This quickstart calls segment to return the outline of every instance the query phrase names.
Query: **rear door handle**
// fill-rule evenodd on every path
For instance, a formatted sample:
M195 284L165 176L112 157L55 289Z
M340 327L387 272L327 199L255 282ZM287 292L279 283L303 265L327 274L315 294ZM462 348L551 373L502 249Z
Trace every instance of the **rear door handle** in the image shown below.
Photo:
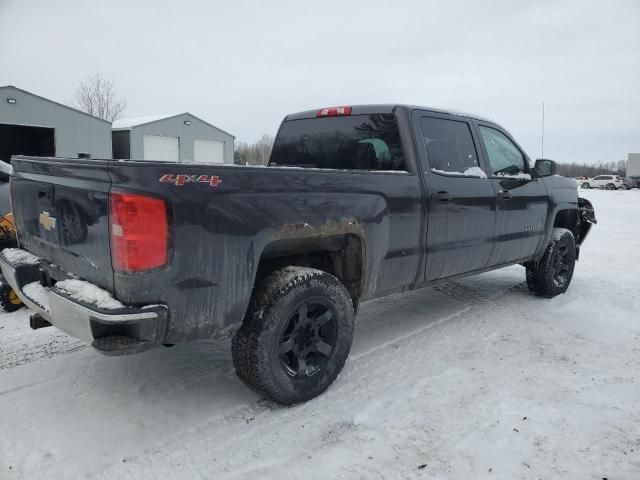
M511 191L507 190L500 190L498 193L498 198L505 199L505 200L510 199L512 198L512 194Z
M439 191L439 192L432 194L431 197L434 200L440 202L447 202L450 200L451 196L448 192L444 191Z

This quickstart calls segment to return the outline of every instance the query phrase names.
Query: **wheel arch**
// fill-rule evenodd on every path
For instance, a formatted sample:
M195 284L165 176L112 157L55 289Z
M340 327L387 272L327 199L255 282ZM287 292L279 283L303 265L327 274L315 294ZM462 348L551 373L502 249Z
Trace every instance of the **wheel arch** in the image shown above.
M576 255L576 260L579 260L581 245L589 232L592 224L583 220L581 216L579 208L572 206L566 206L556 211L552 228L565 228L571 231L575 239ZM550 236L546 239L545 246L546 246L550 240Z
M355 308L363 292L365 274L365 243L362 236L352 232L327 235L311 235L311 236L275 238L264 246L258 261L254 285L274 271L287 266L296 266L314 268L332 274L341 281L349 293Z
M578 227L579 219L578 210L574 207L569 208L563 208L557 211L556 212L553 225L553 228L565 228L571 231L576 239L576 244L578 239L579 234Z
M578 212L577 205L577 194L576 196L576 202L568 201L557 201L552 197L552 202L553 206L549 211L546 222L546 229L544 237L539 246L536 254L531 261L538 262L543 256L551 238L554 228L568 228L576 237L577 231Z

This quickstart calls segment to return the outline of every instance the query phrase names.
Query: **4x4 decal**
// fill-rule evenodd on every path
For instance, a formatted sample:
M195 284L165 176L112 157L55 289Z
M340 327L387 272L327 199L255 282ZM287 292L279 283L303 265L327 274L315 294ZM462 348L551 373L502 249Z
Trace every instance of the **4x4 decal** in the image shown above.
M212 187L216 187L223 182L222 181L219 176L211 175L185 175L165 174L158 180L162 183L172 183L177 186L182 186L186 183L203 183L208 184Z

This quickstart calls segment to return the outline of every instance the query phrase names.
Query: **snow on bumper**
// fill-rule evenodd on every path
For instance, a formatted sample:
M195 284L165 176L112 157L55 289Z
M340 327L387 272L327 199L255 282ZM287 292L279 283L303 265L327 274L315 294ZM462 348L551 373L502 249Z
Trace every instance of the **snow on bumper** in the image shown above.
M158 344L162 342L166 328L167 310L164 305L155 305L141 308L125 306L112 297L110 293L88 282L77 280L62 280L48 288L42 286L39 281L40 275L40 265L29 252L23 251L26 255L20 255L17 249L7 249L0 253L0 268L7 282L27 307L67 334L92 344L95 348L98 339L101 346L106 338L129 338L138 348L130 348L127 353L134 353Z

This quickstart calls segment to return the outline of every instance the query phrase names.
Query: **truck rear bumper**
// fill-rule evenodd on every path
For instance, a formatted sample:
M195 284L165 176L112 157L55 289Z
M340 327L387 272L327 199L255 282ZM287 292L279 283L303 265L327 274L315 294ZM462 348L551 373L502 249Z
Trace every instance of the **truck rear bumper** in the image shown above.
M27 263L16 263L7 259L4 254L0 252L0 268L7 282L26 306L56 327L69 335L87 342L102 353L109 355L122 355L140 352L162 343L166 331L167 309L163 304L143 307L128 307L113 309L103 309L91 304L72 298L66 293L56 289L55 284L51 287L42 287L41 292L36 298L31 298L25 291L24 287L41 279L41 268L39 264Z

